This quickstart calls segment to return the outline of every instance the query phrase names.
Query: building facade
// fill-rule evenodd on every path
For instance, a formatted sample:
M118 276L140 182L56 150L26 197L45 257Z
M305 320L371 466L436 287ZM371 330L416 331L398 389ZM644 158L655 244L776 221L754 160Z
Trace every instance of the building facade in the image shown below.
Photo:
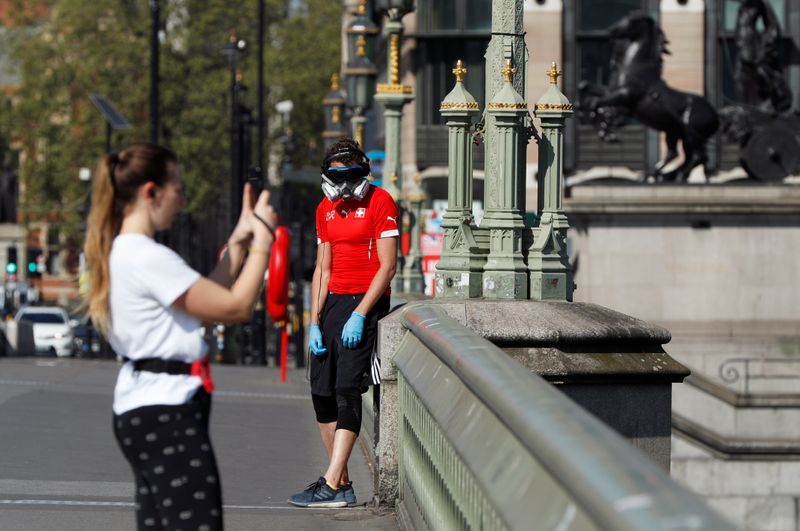
M669 353L693 369L693 377L674 391L673 424L678 441L673 446L673 476L707 498L709 503L747 530L795 530L799 524L800 484L796 481L800 452L794 427L800 416L800 363L800 304L797 249L800 244L800 165L791 165L780 180L753 179L743 168L743 146L718 129L705 144L707 159L692 172L687 183L653 183L648 174L667 150L665 135L625 116L616 129L617 143L602 141L595 126L577 114L565 131L565 168L568 178L569 251L577 285L575 300L600 304L667 327L673 333ZM555 60L563 72L559 85L571 102L579 104L582 84L609 85L615 58L610 27L635 12L651 16L665 37L662 78L673 89L701 96L721 115L727 106L797 120L800 103L800 0L766 0L770 14L750 23L762 46L771 36L790 99L778 113L744 100L737 82L743 5L757 5L762 0L525 0L524 29L529 58L525 73L525 100L535 102L549 84L545 73ZM455 82L451 71L460 58L468 71L464 84L484 110L486 101L484 54L491 35L491 0L417 0L415 11L404 17L405 33L401 50L401 81L413 87L415 97L403 114L401 154L405 187L419 174L428 207L433 209L447 197L447 129L438 107ZM527 150L526 211L536 207L538 147L531 141ZM367 149L383 148L379 105L371 111ZM475 147L475 200L482 199L483 148ZM780 138L759 148L765 152L782 149ZM800 127L788 128L785 137L800 141ZM783 156L794 161L791 148L791 141ZM345 8L354 12L357 2L348 1Z
M733 80L737 52L734 33L740 2L731 0L622 0L611 2L584 0L527 0L525 4L525 37L530 57L527 72L527 99L535 98L545 90L547 83L544 73L553 60L563 69L562 89L571 101L577 102L580 82L608 84L611 56L610 27L628 14L642 12L654 17L666 35L668 54L664 56L663 78L671 87L704 96L717 109L738 102ZM415 87L416 100L406 108L403 132L403 163L407 171L420 173L424 179L444 176L446 172L446 128L438 110L440 102L452 86L451 70L460 58L469 71L465 84L482 106L485 101L483 55L491 34L491 2L487 0L454 0L444 1L418 0L416 11L404 17L406 32L403 44L404 80ZM659 134L630 119L619 131L620 143L608 144L598 138L592 125L575 120L566 134L566 171L573 176L638 178L657 161L663 151ZM786 78L793 95L794 108L800 107L800 66L795 59L800 38L800 4L795 0L769 0L781 30L781 45ZM721 172L735 172L738 165L738 146L717 134L708 145L710 177ZM536 161L536 147L531 144L528 155L529 165ZM477 168L482 165L482 149L476 149ZM532 169L529 173L529 186L535 186Z

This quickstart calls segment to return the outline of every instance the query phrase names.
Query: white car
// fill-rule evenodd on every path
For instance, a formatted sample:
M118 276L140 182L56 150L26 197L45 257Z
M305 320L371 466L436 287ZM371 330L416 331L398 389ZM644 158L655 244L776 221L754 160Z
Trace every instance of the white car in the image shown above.
M15 321L26 321L32 323L33 327L34 343L37 352L47 352L54 351L58 357L67 357L72 354L73 340L73 332L69 322L68 315L64 309L54 306L30 306L22 309L15 315Z

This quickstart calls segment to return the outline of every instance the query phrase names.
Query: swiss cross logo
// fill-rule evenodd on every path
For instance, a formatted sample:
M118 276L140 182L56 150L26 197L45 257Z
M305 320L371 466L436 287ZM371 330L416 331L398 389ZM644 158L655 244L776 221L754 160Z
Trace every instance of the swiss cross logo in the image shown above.
M358 208L355 213L355 218L364 218L366 213L366 208Z
M326 221L330 221L334 219L335 217L335 210L334 212L333 210L326 213Z

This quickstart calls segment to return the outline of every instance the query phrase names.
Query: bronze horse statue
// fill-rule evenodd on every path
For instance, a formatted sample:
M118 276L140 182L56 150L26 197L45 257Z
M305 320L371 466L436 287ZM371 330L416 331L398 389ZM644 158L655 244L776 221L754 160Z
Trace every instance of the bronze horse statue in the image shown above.
M673 89L661 79L663 68L662 54L668 54L666 37L653 18L637 12L625 17L609 29L613 45L609 86L603 87L583 81L579 84L579 111L597 126L599 136L607 141L616 141L613 129L621 123L625 116L630 116L647 126L666 133L667 156L656 164L651 173L658 181L685 182L693 168L707 161L705 146L708 140L716 131L719 125L717 113L710 103L701 96ZM665 167L678 156L677 145L679 140L682 144L685 160L677 169L665 172Z

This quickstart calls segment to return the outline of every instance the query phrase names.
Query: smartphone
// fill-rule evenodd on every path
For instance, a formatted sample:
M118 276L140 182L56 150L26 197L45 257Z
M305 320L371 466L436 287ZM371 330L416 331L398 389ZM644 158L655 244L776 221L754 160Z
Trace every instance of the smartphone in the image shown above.
M255 201L260 196L261 192L264 188L264 183L263 174L262 170L260 166L253 165L248 168L247 182L250 183L253 196Z

